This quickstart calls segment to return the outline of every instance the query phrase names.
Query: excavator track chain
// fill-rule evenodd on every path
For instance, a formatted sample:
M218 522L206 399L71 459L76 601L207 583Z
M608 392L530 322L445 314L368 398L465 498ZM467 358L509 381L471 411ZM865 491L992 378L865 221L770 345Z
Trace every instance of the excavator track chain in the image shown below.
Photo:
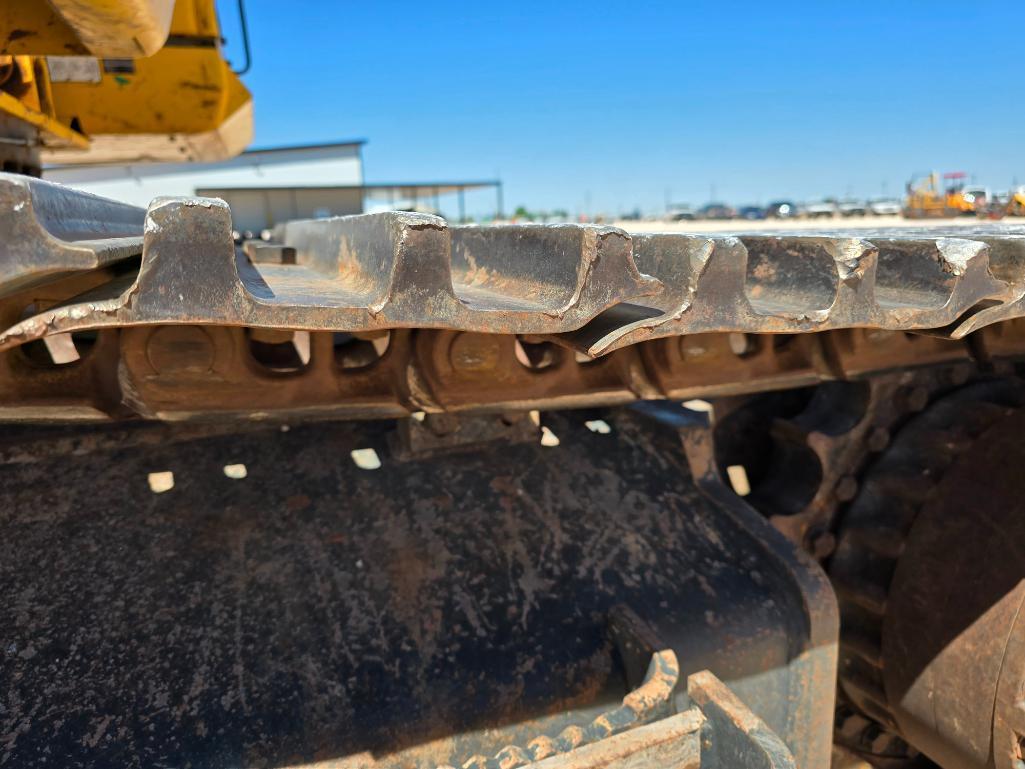
M277 227L267 240L237 241L226 204L213 198L159 198L145 211L36 179L0 174L0 215L7 230L0 281L0 352L20 352L44 370L6 360L0 371L0 418L37 418L42 415L183 417L196 413L340 412L359 417L471 408L497 410L543 405L606 405L638 399L806 384L909 363L1018 354L1021 331L1011 322L1025 313L1025 228L971 229L927 236L920 230L867 236L854 234L715 237L675 233L632 235L613 227L586 225L451 226L436 216L398 212L290 222ZM69 363L81 364L79 373L47 370ZM957 342L980 328L975 346ZM794 345L795 334L818 338Z

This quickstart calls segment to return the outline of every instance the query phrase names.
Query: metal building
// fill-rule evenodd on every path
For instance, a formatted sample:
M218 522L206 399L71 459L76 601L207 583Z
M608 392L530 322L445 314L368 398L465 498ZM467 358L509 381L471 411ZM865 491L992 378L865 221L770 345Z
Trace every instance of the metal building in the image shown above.
M465 219L465 191L492 188L496 191L496 216L502 209L500 181L398 183L364 183L362 151L364 140L337 143L247 150L235 158L215 163L168 163L55 166L44 169L44 178L144 207L158 195L185 196L198 195L223 198L231 208L235 229L256 233L288 219L314 218L361 213L370 207L440 211L440 196L455 194L458 200L448 213L454 218Z

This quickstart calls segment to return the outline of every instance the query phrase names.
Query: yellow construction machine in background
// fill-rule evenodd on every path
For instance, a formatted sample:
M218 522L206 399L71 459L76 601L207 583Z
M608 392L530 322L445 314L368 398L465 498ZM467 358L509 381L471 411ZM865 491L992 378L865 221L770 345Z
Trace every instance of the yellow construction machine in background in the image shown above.
M0 168L38 176L42 162L81 163L156 161L214 161L238 154L252 140L252 97L223 56L214 0L5 0L0 7Z
M1009 193L1006 209L1006 215L1011 216L1025 216L1025 186L1018 186Z
M966 188L965 183L967 176L964 172L953 172L941 174L934 172L927 175L916 177L907 184L907 193L903 213L906 218L937 218L979 214L984 212L987 204L986 196L978 191Z

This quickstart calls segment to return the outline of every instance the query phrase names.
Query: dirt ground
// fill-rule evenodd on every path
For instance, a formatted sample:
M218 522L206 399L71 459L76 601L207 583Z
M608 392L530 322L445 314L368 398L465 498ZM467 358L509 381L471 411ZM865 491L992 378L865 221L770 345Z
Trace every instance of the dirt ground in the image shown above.
M677 222L653 221L616 221L615 226L635 233L664 232L724 233L799 231L813 232L817 231L938 228L946 229L968 227L1016 225L1020 227L1025 226L1025 218L1006 218L998 222L971 218L911 220L898 216L869 216L863 217L820 219L772 220L683 221Z

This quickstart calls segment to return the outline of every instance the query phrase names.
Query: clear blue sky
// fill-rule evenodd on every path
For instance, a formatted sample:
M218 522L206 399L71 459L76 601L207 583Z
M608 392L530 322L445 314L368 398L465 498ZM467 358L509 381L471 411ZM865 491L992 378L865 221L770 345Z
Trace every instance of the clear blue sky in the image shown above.
M712 195L737 204L781 197L808 199L829 195L899 194L910 173L921 170L964 170L995 189L1025 178L1025 4L992 2L846 2L672 3L515 2L511 3L246 0L255 64L245 80L255 96L257 146L366 138L365 169L368 182L495 178L504 180L506 206L600 211L661 210L668 189L674 201L702 204ZM236 56L235 3L221 1L222 22ZM484 210L493 204L485 197L472 205Z

